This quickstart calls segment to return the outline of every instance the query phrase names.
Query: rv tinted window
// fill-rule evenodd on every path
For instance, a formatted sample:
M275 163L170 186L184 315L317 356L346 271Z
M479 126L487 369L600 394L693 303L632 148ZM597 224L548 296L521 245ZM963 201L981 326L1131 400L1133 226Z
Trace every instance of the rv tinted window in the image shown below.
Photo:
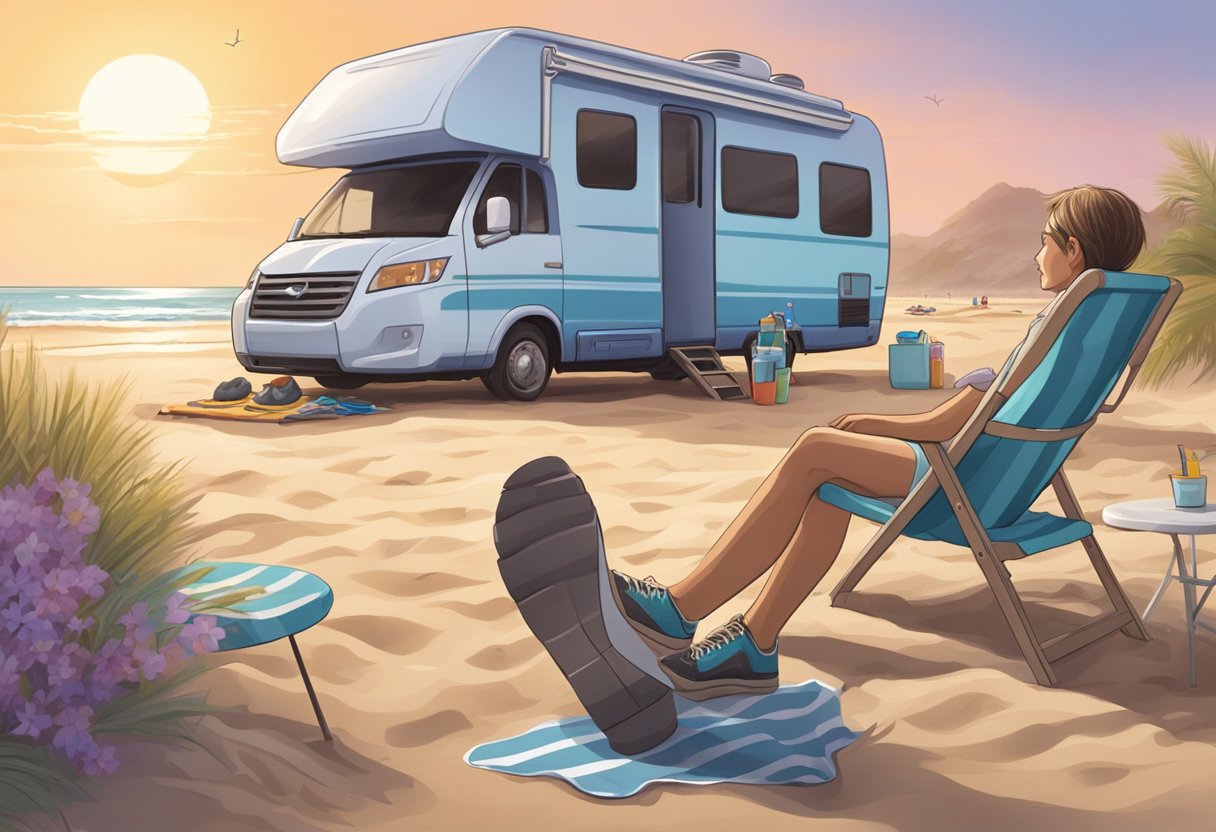
M635 186L637 175L637 139L636 122L632 116L581 109L577 114L576 133L576 160L578 181L583 187L594 188L629 190Z
M797 217L799 210L798 194L797 161L793 155L729 147L722 150L721 178L723 207L727 212L787 218Z
M479 235L488 233L487 218L487 210L488 200L492 197L499 196L507 198L511 208L510 234L519 234L521 222L521 184L522 168L517 164L501 164L495 170L483 191L475 212L473 224L474 233Z
M671 203L692 203L696 198L696 185L700 144L699 137L699 123L694 117L680 113L664 112L662 119L662 171L664 201Z
M532 170L526 170L527 231L535 233L547 233L549 229L547 214L547 202L543 183L539 174Z
M823 233L848 236L867 237L872 234L872 202L870 173L866 169L824 162L820 167L820 226Z
M405 168L366 173L352 173L342 178L310 212L301 228L301 237L443 236L447 234L453 217L468 186L479 165L475 163L457 162L413 166Z

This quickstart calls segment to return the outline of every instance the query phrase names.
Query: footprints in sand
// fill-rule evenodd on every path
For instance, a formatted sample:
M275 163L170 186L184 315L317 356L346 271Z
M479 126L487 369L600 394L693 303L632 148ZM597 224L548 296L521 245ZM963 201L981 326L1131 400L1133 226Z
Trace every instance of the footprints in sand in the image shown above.
M456 588L474 586L487 583L446 572L427 572L421 573L384 570L370 570L352 574L352 578L364 586L388 595L403 598L413 598Z
M412 748L426 745L453 734L471 728L472 724L460 710L447 709L430 714L422 718L394 725L385 732L384 740L388 745L399 748Z
M404 656L421 650L441 632L423 625L407 617L382 615L361 615L331 616L320 625L342 632L376 649L397 656Z

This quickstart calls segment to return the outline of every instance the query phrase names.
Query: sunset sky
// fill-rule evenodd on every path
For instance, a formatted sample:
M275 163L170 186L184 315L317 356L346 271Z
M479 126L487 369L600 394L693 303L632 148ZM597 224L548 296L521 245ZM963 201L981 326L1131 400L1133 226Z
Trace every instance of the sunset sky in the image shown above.
M958 0L815 2L787 0L580 3L527 0L434 4L383 0L177 3L118 0L102 4L15 0L6 4L0 67L0 285L241 286L255 264L284 238L294 218L308 210L340 173L282 166L274 158L274 134L298 102L328 70L352 59L436 38L513 24L548 29L677 58L705 49L730 48L762 55L776 71L799 74L811 91L841 99L876 122L885 140L894 233L926 234L997 181L1048 191L1086 182L1124 189L1147 210L1159 203L1155 182L1173 161L1160 142L1167 131L1216 141L1216 68L1210 39L1216 28L1216 4L1209 0L1165 0L1156 4L1118 0L1023 0L1017 3ZM81 130L81 95L97 71L115 59L144 52L177 61L197 77L210 103L210 128L189 145L196 151L183 166L170 174L116 176L99 168L94 138ZM226 47L239 27L243 43Z

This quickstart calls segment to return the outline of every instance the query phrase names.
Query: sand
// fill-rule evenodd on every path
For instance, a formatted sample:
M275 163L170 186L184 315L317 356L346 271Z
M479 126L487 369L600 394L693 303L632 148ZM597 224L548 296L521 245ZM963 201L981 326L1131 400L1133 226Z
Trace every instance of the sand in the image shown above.
M844 412L916 412L940 403L951 391L892 391L886 383L886 345L898 329L924 328L945 342L948 379L981 365L998 366L1047 297L981 309L929 299L891 300L879 347L798 357L788 406L711 402L687 382L663 382L632 374L559 374L537 403L500 403L476 381L368 386L360 394L392 412L317 424L240 424L157 416L160 405L206 396L218 381L243 373L231 353L226 326L19 329L12 342L34 338L50 367L108 383L125 372L131 384L130 416L149 425L164 461L184 460L207 558L282 563L313 570L333 586L337 600L327 620L298 638L337 741L323 744L288 647L284 642L218 656L200 683L228 711L198 724L205 749L126 744L121 772L94 785L95 800L65 810L73 830L380 830L715 829L946 830L1195 830L1211 828L1216 775L1216 645L1200 635L1200 687L1188 689L1181 590L1173 585L1153 616L1147 644L1116 634L1057 664L1060 689L1037 687L968 552L948 545L901 540L863 582L861 612L832 609L827 593L877 527L855 518L841 558L781 634L781 675L787 683L813 678L841 687L844 720L863 737L838 755L840 776L824 786L658 786L624 801L599 801L558 782L475 770L461 760L469 748L581 710L577 700L502 588L491 540L493 513L504 477L537 455L560 454L585 481L598 509L612 566L667 582L684 577L799 434ZM1135 392L1081 442L1065 469L1134 605L1144 607L1169 557L1168 538L1102 527L1100 509L1109 502L1166 495L1175 443L1210 447L1216 388ZM1079 544L1010 566L1044 638L1100 610L1101 589ZM712 627L745 608L760 588L757 583L705 622ZM901 311L916 302L938 306L935 316L915 317Z

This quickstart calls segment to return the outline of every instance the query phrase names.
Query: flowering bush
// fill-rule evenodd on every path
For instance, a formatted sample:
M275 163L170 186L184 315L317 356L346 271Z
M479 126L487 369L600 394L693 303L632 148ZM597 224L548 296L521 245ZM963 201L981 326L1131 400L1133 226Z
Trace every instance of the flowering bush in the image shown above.
M113 582L107 570L83 559L89 538L100 526L100 511L90 497L90 486L70 479L57 480L50 468L44 468L29 486L16 484L0 489L0 735L9 734L52 748L86 774L112 773L118 766L115 750L95 733L98 714L109 703L164 675L171 665L189 656L216 650L224 634L212 615L191 616L190 600L180 592L169 593L164 604L153 609L143 600L116 611L105 606Z

